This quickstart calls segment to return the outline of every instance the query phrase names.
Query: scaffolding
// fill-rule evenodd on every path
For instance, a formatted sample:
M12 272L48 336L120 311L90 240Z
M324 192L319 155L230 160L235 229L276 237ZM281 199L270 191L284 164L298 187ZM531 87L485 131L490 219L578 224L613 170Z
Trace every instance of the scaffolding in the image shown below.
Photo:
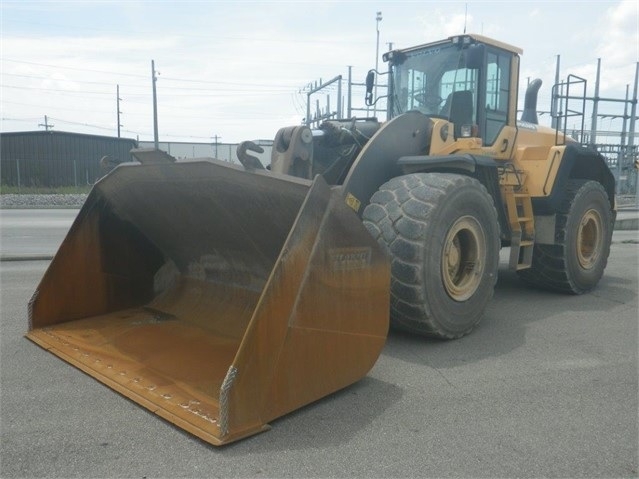
M597 62L596 77L593 96L587 96L586 80L569 74L565 82L557 81L552 91L551 106L552 126L559 131L567 132L568 118L582 115L580 128L573 128L571 136L576 140L597 150L606 160L615 178L617 195L635 195L635 205L639 207L639 186L637 165L638 155L635 143L639 76L639 62L636 63L633 96L629 99L629 84L627 84L625 99L600 97L601 57ZM599 119L622 119L621 131L615 132L598 130ZM592 102L592 113L589 133L585 131L584 124L586 101ZM600 113L600 106L607 107L623 103L623 113ZM557 56L556 71L556 79L560 78L560 56ZM577 84L580 92L579 96L574 94L574 88ZM601 136L618 141L600 141ZM573 87L572 94L569 88Z

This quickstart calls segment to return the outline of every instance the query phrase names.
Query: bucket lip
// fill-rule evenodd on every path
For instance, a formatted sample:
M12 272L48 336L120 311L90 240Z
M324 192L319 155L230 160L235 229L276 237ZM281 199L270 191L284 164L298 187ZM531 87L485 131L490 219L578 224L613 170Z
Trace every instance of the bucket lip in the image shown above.
M196 165L211 164L244 173L267 177L274 179L305 186L310 188L314 180L297 177L271 171L266 169L260 170L246 170L241 164L237 164L209 157L197 157L199 158L178 159L173 163L169 163L143 164L136 161L129 161L118 164L113 170L96 182L96 186L106 178L118 175L124 170L130 168L160 169L173 168Z
M140 406L166 421L170 424L178 427L190 433L204 441L215 446L222 446L268 430L272 427L267 423L254 424L242 429L229 431L226 435L216 424L212 427L203 427L191 421L186 420L176 415L156 401L150 400L146 397L137 393L130 388L93 369L65 351L64 348L58 348L48 335L46 328L37 328L26 333L24 337L44 349L108 387L122 396L133 401Z

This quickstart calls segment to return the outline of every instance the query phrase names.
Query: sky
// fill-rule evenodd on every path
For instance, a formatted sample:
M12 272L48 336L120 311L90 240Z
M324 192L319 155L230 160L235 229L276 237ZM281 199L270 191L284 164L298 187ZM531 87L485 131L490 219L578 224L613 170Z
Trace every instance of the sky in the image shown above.
M377 49L380 55L390 47L403 48L446 38L464 32L482 34L523 49L520 77L519 108L523 106L523 93L528 79L542 78L538 109L547 111L559 55L561 80L571 73L587 80L587 95L594 96L597 61L601 57L600 97L623 99L629 84L632 97L639 52L639 4L638 0L585 1L372 1L236 1L213 0L191 1L66 1L0 0L0 130L4 132L44 130L45 117L53 130L117 136L117 88L119 84L121 136L151 142L154 136L151 60L156 66L159 141L236 143L247 139L273 139L279 127L300 124L305 116L309 86L343 75L342 94L346 96L346 79L350 65L353 83L363 83L367 71L375 66ZM312 106L326 107L326 92L333 108L337 101L337 83L310 98ZM600 118L599 129L621 131L621 118ZM622 104L610 102L599 104L599 114L622 114ZM352 106L363 108L363 89L356 86L353 91ZM541 115L539 123L550 124L549 115ZM378 58L380 71L387 66ZM352 113L364 117L365 110ZM593 108L586 106L588 118Z

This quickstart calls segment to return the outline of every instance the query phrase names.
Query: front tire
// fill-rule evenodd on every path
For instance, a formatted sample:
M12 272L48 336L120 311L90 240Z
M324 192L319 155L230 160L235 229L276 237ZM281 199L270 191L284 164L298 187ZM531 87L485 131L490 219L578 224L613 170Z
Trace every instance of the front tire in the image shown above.
M363 215L364 224L391 257L391 322L395 327L409 332L449 339L457 338L469 333L480 320L493 294L498 268L500 239L497 215L492 198L480 182L468 176L445 173L417 173L394 178L382 186L373 196Z
M549 290L572 294L582 294L594 288L602 277L610 251L613 222L609 198L602 185L596 181L578 180L570 180L567 184L564 199L557 213L555 245L535 245L533 252L533 259L531 268L517 272L525 282L534 286Z

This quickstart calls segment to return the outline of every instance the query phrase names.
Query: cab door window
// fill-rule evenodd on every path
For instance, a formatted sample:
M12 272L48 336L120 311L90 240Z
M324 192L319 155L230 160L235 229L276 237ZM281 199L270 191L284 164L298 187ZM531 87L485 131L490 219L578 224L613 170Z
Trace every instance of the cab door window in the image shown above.
M486 77L486 101L485 124L483 129L484 144L492 146L500 131L507 123L510 96L509 94L511 63L511 55L490 50L487 54Z

